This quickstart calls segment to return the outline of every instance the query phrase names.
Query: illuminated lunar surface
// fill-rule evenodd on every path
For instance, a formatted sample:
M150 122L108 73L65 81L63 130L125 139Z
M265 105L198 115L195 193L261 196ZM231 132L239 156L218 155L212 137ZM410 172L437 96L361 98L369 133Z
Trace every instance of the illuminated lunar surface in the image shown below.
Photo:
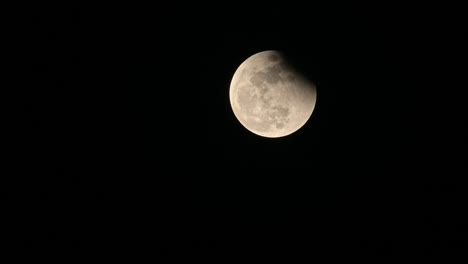
M272 138L276 138L289 135L297 131L309 120L315 107L317 95L315 85L296 70L287 61L285 57L281 52L273 50L268 50L257 53L246 59L237 69L231 81L229 95L232 109L236 117L243 126L248 130L260 136Z

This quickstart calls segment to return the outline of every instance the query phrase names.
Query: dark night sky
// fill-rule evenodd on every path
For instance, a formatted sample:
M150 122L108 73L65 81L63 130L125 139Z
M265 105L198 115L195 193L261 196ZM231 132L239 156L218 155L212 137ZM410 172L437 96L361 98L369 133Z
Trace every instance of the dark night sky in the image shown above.
M37 190L21 200L32 211L51 216L65 210L61 217L81 227L68 232L58 230L53 221L44 221L46 228L39 232L33 227L24 232L23 244L30 248L43 243L76 249L98 248L100 244L151 252L156 248L161 255L222 259L227 256L246 257L330 256L389 257L407 253L422 256L461 252L466 246L466 218L462 218L464 189L461 181L466 173L466 104L462 95L466 86L460 77L465 73L461 66L466 60L462 39L467 37L459 16L446 9L349 6L326 8L283 6L253 9L248 12L225 7L211 7L201 12L175 9L98 9L94 11L75 9L52 16L48 13L33 15L33 77L42 89L32 89L25 103L26 119L21 135L26 138L19 153L30 161L23 171L45 173L44 178L26 177L24 182ZM317 86L317 104L312 116L304 127L288 137L273 139L259 138L242 127L231 111L228 95L229 83L239 64L252 54L269 49L283 50ZM8 194L10 201L16 201L20 195Z
M337 251L360 255L396 255L409 252L420 254L437 254L448 248L455 251L465 245L466 227L457 208L462 207L462 189L459 184L466 169L466 157L462 156L466 140L463 131L466 120L463 101L455 96L462 90L459 81L462 31L431 16L424 17L412 12L397 15L372 13L352 9L325 14L283 17L281 11L272 12L258 20L275 21L273 25L262 28L240 26L224 31L211 31L202 37L203 51L200 57L200 100L203 112L200 136L193 155L202 162L194 166L201 175L193 178L194 206L198 211L204 227L212 232L213 247L229 251L216 243L231 236L244 241L252 239L245 247L254 250L264 242L263 252L268 252L273 248L297 253L323 251L329 253ZM234 117L228 102L229 82L238 65L251 54L268 49L280 49L290 55L318 87L317 105L312 117L302 129L289 137L271 140L257 137L244 129Z

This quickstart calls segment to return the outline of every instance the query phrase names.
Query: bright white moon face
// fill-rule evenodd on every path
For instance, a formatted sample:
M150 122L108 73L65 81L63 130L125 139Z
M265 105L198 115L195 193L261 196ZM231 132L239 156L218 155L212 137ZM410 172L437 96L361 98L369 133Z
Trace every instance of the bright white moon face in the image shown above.
M245 60L237 69L232 79L230 86L230 100L231 106L236 117L243 126L250 131L256 134L264 137L275 138L290 135L302 127L308 120L312 114L316 101L316 88L314 84L309 81L292 67L286 60L283 54L278 51L270 50L257 53Z

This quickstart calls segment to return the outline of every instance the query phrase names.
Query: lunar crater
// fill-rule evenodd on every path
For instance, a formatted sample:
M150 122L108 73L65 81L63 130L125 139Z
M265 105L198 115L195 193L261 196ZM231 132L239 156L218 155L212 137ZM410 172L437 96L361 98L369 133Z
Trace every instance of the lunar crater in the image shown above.
M276 54L272 54L268 55L268 60L274 62L278 61L280 60L280 56Z

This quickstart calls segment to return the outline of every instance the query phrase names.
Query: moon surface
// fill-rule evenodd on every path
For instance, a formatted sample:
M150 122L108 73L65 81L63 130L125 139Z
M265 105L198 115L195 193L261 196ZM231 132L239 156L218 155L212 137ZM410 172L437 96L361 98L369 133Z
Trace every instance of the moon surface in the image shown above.
M284 54L279 51L273 50L267 50L255 54L246 59L236 70L231 81L229 93L230 103L235 116L246 129L260 136L271 138L283 137L291 134L297 131L309 120L315 107L317 94L315 85L294 68L287 60Z

